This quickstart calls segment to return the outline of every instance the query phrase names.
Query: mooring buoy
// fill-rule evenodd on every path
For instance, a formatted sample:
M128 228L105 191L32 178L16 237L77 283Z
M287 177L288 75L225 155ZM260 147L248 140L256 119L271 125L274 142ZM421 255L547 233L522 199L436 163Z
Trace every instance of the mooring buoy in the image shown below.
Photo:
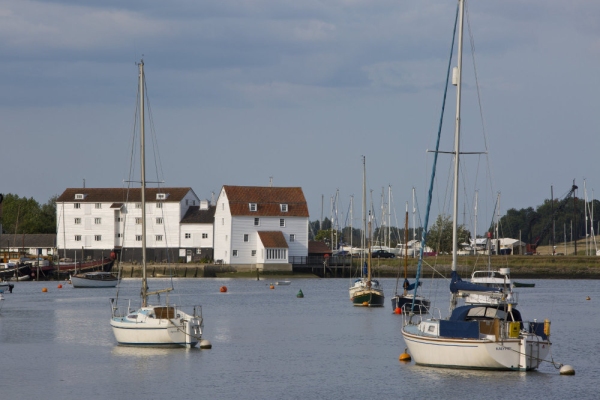
M406 347L404 351L399 357L399 361L403 362L407 362L411 361L411 356L407 353L408 349Z
M211 349L212 347L212 345L209 340L203 339L200 342L200 348L203 349Z
M575 371L573 367L570 365L564 365L559 369L560 375L575 375Z

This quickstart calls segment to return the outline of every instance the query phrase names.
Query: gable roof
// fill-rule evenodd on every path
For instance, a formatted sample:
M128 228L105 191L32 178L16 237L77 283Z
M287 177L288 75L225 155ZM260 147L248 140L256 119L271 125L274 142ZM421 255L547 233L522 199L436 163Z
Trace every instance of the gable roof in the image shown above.
M118 203L127 202L141 202L141 188L67 188L56 200L57 203L64 202L94 203ZM146 188L146 201L156 202L156 194L161 193L169 194L162 202L179 202L185 197L188 192L192 190L191 187L165 187L161 188ZM85 199L75 199L75 194L83 194Z
M309 217L308 207L301 187L265 187L243 186L233 186L225 185L223 188L227 196L232 216L265 216L300 217ZM250 211L249 203L257 203L257 211ZM281 204L287 204L288 210L286 213L281 211Z
M259 231L257 232L262 243L265 248L288 248L288 245L282 232L280 231Z
M201 210L199 206L190 206L181 221L182 224L187 223L194 224L213 224L216 207L211 205L208 209Z

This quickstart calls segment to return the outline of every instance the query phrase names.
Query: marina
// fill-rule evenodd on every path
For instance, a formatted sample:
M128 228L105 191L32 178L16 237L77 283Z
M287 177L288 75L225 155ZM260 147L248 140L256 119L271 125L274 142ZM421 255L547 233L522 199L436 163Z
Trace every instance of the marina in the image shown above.
M229 399L280 398L297 399L304 398L353 399L366 387L373 398L434 398L465 399L486 391L491 399L503 397L507 390L524 398L538 398L542 392L547 399L595 398L598 369L593 348L600 315L595 303L600 297L600 288L594 280L540 280L533 289L520 292L520 308L529 315L538 315L552 319L552 357L557 363L574 365L576 376L562 376L551 363L542 363L537 371L509 373L428 368L397 361L405 346L401 336L402 317L393 314L389 303L380 308L351 307L346 296L348 279L294 279L293 284L269 289L261 279L177 279L176 294L187 300L202 302L206 326L202 336L212 342L212 349L143 349L118 346L106 320L110 315L109 298L113 296L114 289L77 290L65 285L61 290L47 282L20 282L12 294L5 293L0 318L0 334L5 360L0 386L3 398L45 398L80 399L83 392L87 399L127 398L132 400L171 396L176 386L178 396ZM440 280L425 281L424 294L442 311L448 307L447 282ZM125 278L119 290L133 298L139 295L139 280ZM150 279L150 288L163 287L169 280ZM29 380L27 385L15 384L23 376L44 377ZM381 281L385 287L393 287L396 279L386 278ZM556 302L556 298L569 298L570 302ZM305 298L295 297L300 288ZM220 286L227 286L227 293L220 292Z

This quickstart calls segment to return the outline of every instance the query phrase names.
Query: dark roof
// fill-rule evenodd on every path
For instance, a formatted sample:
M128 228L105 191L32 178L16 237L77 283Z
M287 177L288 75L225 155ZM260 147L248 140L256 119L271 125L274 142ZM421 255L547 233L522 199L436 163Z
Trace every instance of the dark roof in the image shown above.
M262 187L240 186L230 186L226 185L222 187L225 191L230 205L231 214L235 216L270 216L303 217L309 217L308 207L301 187ZM257 203L257 211L250 211L249 203ZM281 212L281 204L287 204L288 208L287 212Z
M262 243L265 248L288 248L288 245L282 232L280 231L259 231L257 232Z
M181 221L181 223L210 224L214 224L214 217L216 206L209 206L209 208L201 211L200 206L190 206Z
M323 242L319 241L309 241L308 244L308 253L311 254L332 254L332 250Z
M56 234L3 234L2 237L5 247L7 243L6 241L10 241L10 247L15 248L15 247L34 248L52 248L56 247Z
M57 198L56 203L65 202L97 203L95 202L107 203L137 202L141 202L141 188L68 188ZM191 189L190 187L167 188L146 188L146 201L156 202L156 194L161 193L169 194L163 202L180 202ZM75 199L75 194L83 194L85 199Z

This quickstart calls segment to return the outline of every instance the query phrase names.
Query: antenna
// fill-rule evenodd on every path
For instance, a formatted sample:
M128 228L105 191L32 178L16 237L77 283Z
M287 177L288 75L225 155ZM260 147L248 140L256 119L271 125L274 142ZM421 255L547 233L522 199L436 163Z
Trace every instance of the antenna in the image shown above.
M273 185L273 176L270 176L269 179L269 187L272 187Z

